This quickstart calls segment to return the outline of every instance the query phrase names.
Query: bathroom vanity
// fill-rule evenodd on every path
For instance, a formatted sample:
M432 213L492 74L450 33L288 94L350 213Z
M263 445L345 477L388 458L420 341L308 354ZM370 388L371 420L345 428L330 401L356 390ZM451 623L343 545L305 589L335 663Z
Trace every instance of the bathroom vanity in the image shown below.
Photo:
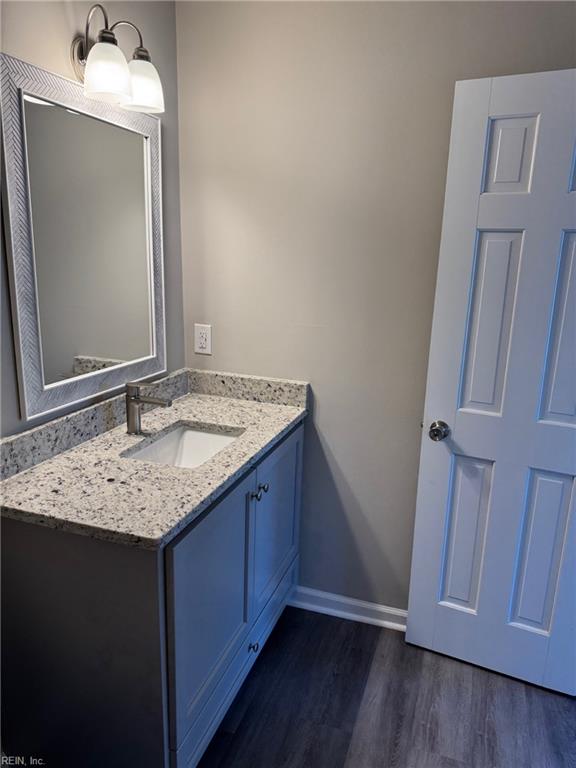
M286 604L296 580L303 430L308 388L305 383L190 370L177 371L150 386L141 382L166 372L166 325L163 274L160 123L156 117L86 97L81 85L0 52L0 105L8 262L21 416L24 422L101 402L1 441L2 551L3 754L55 768L191 768L195 766ZM146 411L143 402L168 404L172 407ZM121 393L128 381L128 412Z
M2 587L3 597L4 747L7 754L41 756L47 766L189 768L195 766L286 605L297 577L303 431L306 394L298 406L244 399L250 393L228 392L229 397L192 390L168 408L146 412L142 418L145 436L128 435L123 424L13 476L3 483ZM195 468L173 466L173 458L154 455L154 444L182 426L230 438L219 451ZM225 377L213 377L222 387Z

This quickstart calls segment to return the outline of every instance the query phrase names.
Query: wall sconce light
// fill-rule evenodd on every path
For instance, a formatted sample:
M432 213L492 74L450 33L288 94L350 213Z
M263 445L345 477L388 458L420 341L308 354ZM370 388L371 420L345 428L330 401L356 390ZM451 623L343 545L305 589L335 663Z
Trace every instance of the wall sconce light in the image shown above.
M164 113L164 101L162 85L157 71L151 61L149 52L144 47L141 32L132 22L123 20L116 22L110 26L106 9L97 2L90 9L87 16L84 36L80 35L73 40L71 48L71 56L74 69L79 80L84 82L84 93L87 97L119 105L128 110L150 113ZM120 26L128 26L135 30L138 35L139 43L129 64L118 46L114 30ZM102 13L104 20L104 28L100 30L96 43L91 46L89 40L89 29L92 18L97 9Z

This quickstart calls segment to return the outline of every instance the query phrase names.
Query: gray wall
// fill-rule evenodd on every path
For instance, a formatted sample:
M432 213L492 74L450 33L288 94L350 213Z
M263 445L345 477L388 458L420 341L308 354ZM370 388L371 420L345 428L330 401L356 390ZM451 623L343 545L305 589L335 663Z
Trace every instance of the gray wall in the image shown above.
M572 3L197 3L177 4L182 223L187 361L189 365L311 380L315 396L314 422L307 434L302 539L301 584L397 607L406 607L424 390L447 161L453 89L455 80L576 66L576 5ZM207 358L193 354L193 322L212 322L214 356Z
M165 94L166 112L162 117L163 200L168 370L175 370L184 363L180 234L176 46L175 15L174 2L137 2L112 2L106 4L112 21L127 17L139 26L162 79ZM69 57L70 44L74 35L83 30L90 2L6 2L0 4L0 50L43 68L74 79ZM6 276L4 246L0 276L1 326L1 434L6 435L21 431L31 425L20 420L15 365ZM130 57L136 44L132 30L118 29L118 39L125 53ZM93 23L97 32L100 19L98 15ZM37 419L33 425L47 419Z

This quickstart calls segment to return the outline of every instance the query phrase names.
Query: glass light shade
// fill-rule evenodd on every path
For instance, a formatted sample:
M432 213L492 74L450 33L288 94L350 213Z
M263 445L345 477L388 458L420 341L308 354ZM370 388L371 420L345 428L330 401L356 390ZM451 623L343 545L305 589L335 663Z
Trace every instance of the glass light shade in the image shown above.
M84 76L84 94L89 98L108 102L114 104L123 104L131 98L131 80L130 73L125 56L118 46L107 42L97 42L90 50L86 64Z
M128 66L131 76L132 98L122 105L127 110L158 114L164 112L164 101L162 85L157 70L151 62L140 59L132 59Z

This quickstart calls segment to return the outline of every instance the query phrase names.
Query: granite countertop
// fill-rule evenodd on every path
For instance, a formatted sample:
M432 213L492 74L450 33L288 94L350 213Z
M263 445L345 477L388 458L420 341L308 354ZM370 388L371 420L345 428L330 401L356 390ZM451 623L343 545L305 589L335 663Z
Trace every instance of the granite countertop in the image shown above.
M127 435L125 425L117 427L12 477L2 483L2 514L8 517L99 538L149 549L162 548L203 511L306 416L306 408L203 394L193 393L177 399L171 408L159 408L142 415L142 424L145 436ZM204 425L213 425L225 432L227 427L245 430L233 442L199 467L188 469L153 463L122 455L153 439L176 422L198 422Z

